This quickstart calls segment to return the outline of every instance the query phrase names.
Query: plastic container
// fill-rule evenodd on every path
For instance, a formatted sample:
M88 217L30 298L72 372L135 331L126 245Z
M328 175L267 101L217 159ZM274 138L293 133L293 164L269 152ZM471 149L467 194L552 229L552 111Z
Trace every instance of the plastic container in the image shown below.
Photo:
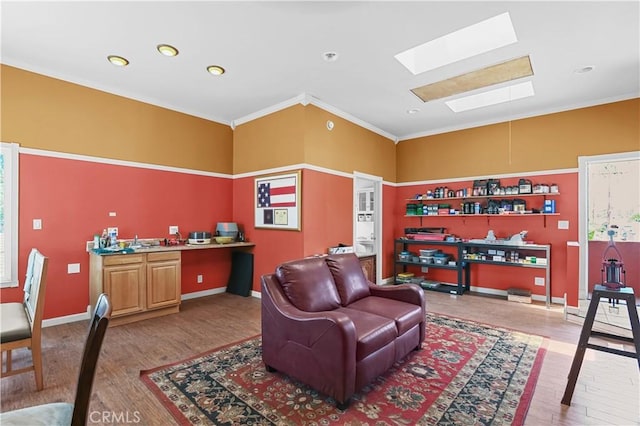
M440 251L436 249L421 249L420 252L420 256L432 256Z
M409 252L402 252L398 254L398 260L403 261L410 261L412 257L412 254Z
M420 263L429 264L435 263L434 262L434 257L432 256L420 256L419 259L420 259Z

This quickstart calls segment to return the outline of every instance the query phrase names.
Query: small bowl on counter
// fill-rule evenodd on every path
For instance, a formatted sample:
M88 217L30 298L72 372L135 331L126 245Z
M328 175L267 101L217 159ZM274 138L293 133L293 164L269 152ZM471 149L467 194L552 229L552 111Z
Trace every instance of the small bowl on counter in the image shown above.
M235 237L229 236L215 236L214 239L216 243L221 244L226 244L231 243L235 241Z

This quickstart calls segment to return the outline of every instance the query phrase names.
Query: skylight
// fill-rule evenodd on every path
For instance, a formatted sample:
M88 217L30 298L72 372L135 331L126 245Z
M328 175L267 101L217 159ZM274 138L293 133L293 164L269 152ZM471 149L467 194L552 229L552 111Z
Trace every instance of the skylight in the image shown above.
M395 55L396 59L415 75L477 55L517 42L517 38L508 12L501 14L430 41L418 46Z
M500 88L444 102L453 112L461 112L474 109L511 101L528 97L534 96L534 89L531 81L526 82Z

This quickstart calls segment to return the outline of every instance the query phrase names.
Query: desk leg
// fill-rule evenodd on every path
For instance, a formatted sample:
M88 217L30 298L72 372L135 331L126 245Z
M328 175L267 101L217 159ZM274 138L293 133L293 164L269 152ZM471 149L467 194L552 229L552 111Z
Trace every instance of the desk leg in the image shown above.
M635 347L636 358L638 362L638 366L640 369L640 322L635 304L635 296L632 294L626 301L632 333L633 338Z
M600 295L598 292L593 292L593 294L583 326L568 378L568 382L561 403L570 406L572 397L588 343L591 333L591 331L599 303Z

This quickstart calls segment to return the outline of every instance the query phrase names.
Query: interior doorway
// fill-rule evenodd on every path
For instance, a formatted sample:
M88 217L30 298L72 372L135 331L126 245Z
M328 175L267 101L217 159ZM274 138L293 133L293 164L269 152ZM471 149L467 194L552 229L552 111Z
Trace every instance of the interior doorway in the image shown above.
M579 214L580 264L579 302L579 317L585 315L594 285L610 281L608 264L616 265L617 278L624 286L633 288L638 301L640 296L640 266L637 261L640 257L640 152L623 153L584 157L579 158L580 203ZM604 324L618 327L629 328L627 309L613 306L603 306L598 311L596 320Z
M353 244L357 255L371 255L375 256L376 262L376 283L382 283L380 254L382 250L382 178L380 177L357 172L354 172L354 209Z

